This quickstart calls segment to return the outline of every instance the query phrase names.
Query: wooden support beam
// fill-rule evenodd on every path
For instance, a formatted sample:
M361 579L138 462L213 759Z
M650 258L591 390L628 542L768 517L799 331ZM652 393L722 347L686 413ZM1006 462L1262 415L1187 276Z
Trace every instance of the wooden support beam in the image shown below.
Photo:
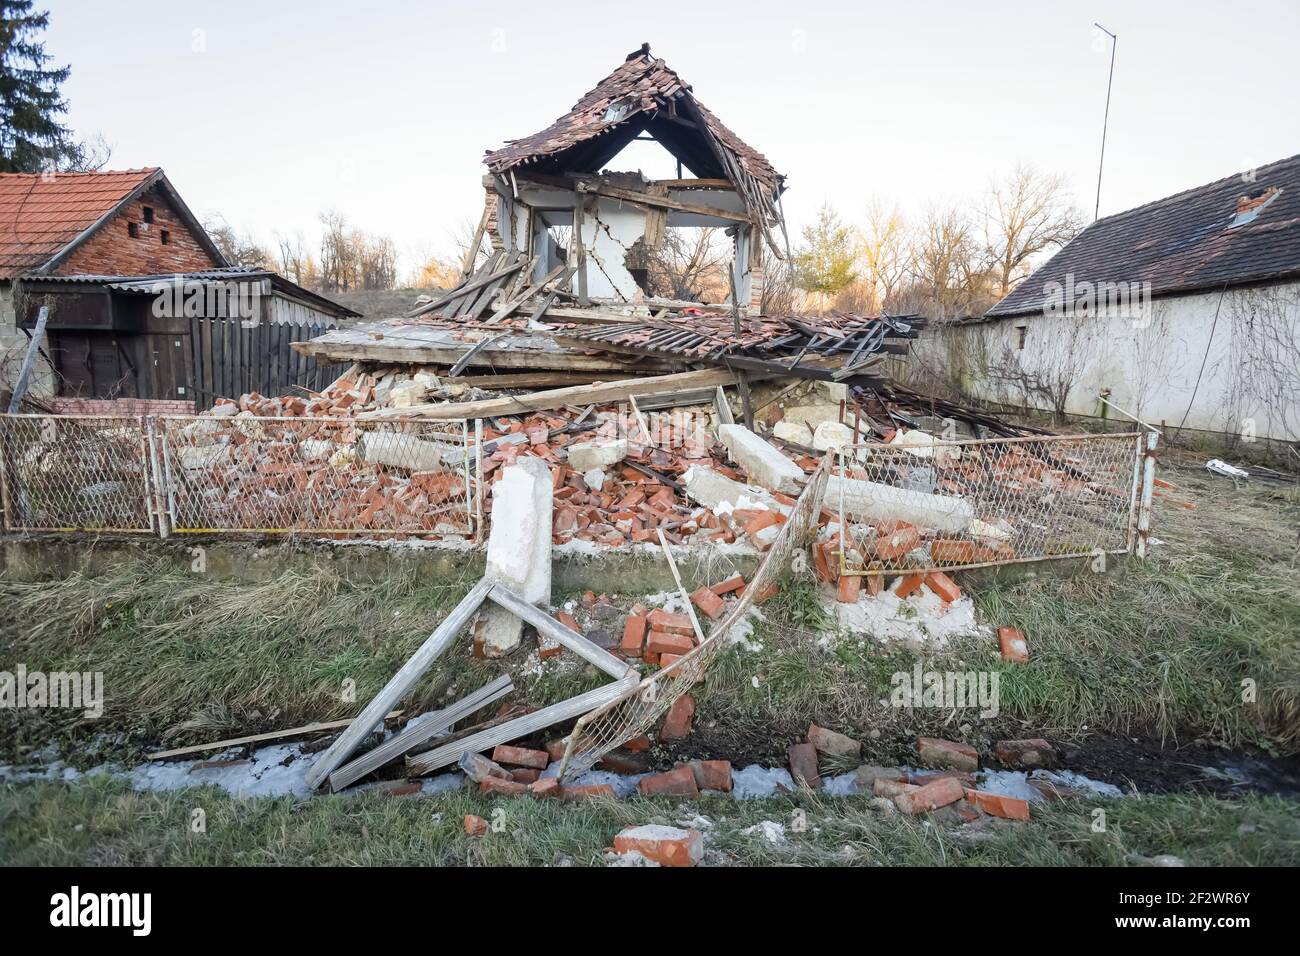
M318 759L306 776L306 783L313 789L319 787L334 770L355 751L362 741L381 721L384 714L411 689L442 652L449 646L485 599L494 583L484 578L478 582L354 720L339 738Z
M736 212L700 203L677 199L667 196L657 196L649 193L586 181L578 181L577 186L579 193L588 193L649 206L690 213L729 221L747 223L751 222L751 217L743 212Z
M413 726L409 726L400 733L334 771L329 776L330 789L336 792L423 744L473 713L505 696L514 689L510 675L501 675L491 682L445 708L426 716Z
M572 243L576 245L576 260L578 291L578 302L581 307L587 307L590 303L588 295L588 282L585 247L582 235L586 198L581 194L575 192L574 203L573 224L571 236Z
M347 718L338 720L318 722L280 730L214 741L209 743L193 745L146 754L144 759L154 761L171 759L192 754L228 749L233 747L340 729L350 724L354 718ZM396 719L402 715L403 710L395 710L384 716L385 721Z
M501 744L527 736L554 724L576 717L616 699L638 683L638 675L632 673L621 680L605 685L559 703L548 706L497 726L491 727L407 759L408 771L415 775L422 775L456 762L464 753L478 753Z
M622 379L618 381L551 390L515 397L505 397L467 402L418 405L396 410L378 410L357 416L364 420L388 418L421 417L438 419L480 418L498 415L524 414L557 408L572 403L586 404L625 401L632 395L654 395L685 389L735 384L735 375L726 369L712 368L661 376Z
M634 670L631 666L590 641L583 635L565 626L550 615L528 603L499 582L488 594L488 598L532 626L541 634L557 642L616 679L620 679Z

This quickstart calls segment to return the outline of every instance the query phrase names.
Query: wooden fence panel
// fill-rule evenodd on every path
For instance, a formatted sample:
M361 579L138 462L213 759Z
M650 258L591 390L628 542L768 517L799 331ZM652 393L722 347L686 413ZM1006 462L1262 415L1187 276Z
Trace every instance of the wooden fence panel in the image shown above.
M309 340L337 327L335 323L294 324L282 323L261 323L249 329L237 318L191 318L191 342L194 353L191 390L198 413L210 408L217 398L238 399L241 394L255 391L268 398L322 390L342 373L347 366L338 363L322 365L292 350L291 343Z

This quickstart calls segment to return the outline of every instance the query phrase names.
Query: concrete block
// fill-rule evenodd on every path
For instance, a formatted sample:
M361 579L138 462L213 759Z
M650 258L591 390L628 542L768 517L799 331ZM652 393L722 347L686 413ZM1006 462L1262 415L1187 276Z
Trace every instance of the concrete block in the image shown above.
M494 486L485 575L504 584L529 603L549 606L551 595L552 480L549 468L541 458L525 458L503 469L502 477ZM493 602L483 606L476 636L482 639L484 656L504 657L518 648L522 637L522 621Z
M854 438L854 433L852 428L837 421L826 421L818 425L812 437L811 443L813 447L820 451L825 451L853 444Z
M568 447L568 462L570 467L580 473L607 468L624 459L627 454L627 441L623 439L615 439L575 443Z
M786 493L797 493L804 475L803 470L763 438L741 424L720 425L718 433L729 454L745 471L750 480L770 490Z
M694 464L685 474L682 479L688 498L714 510L725 504L730 509L736 508L743 497L753 502L760 502L771 508L775 508L775 501L762 489L735 481L711 469Z
M874 482L843 478L832 474L828 479L823 506L834 514L839 514L842 493L844 511L847 517L861 521L883 521L894 519L906 522L924 530L960 533L966 530L976 518L970 503L962 499L902 489Z

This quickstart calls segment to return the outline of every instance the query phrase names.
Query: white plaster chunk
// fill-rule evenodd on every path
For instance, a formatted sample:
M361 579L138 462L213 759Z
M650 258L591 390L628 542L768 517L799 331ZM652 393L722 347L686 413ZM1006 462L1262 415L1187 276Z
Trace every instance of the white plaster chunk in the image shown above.
M759 435L740 424L720 425L718 432L731 457L744 469L750 480L770 490L787 493L797 493L804 475L802 469Z
M625 458L628 450L626 439L607 439L576 443L568 447L568 464L576 471L585 473L594 469L603 469L613 465Z
M896 519L908 522L922 529L958 533L966 531L976 519L971 504L962 499L903 489L874 482L843 478L833 474L828 478L823 505L834 514L839 514L842 496L844 514L851 518L863 521L878 521Z

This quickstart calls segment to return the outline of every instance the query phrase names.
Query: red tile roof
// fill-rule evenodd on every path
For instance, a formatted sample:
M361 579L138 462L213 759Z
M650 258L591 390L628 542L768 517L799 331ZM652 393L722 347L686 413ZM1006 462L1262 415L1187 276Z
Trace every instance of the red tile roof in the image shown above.
M140 187L161 173L156 167L136 170L77 173L34 174L0 174L0 280L42 267L102 218L114 210Z

